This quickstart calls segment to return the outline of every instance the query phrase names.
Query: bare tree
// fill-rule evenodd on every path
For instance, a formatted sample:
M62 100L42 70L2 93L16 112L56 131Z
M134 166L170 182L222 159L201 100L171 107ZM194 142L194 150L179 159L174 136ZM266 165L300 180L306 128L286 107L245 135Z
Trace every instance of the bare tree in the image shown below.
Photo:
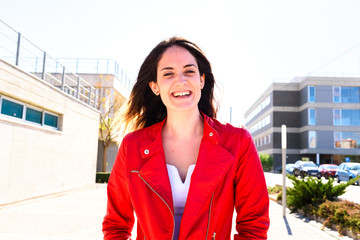
M107 151L110 144L120 136L121 132L120 126L121 128L120 120L121 122L120 113L120 107L124 104L125 100L121 95L115 93L113 88L109 88L105 87L106 88L98 88L99 94L99 109L101 113L100 115L99 132L99 139L103 146L102 167L102 172L107 172Z

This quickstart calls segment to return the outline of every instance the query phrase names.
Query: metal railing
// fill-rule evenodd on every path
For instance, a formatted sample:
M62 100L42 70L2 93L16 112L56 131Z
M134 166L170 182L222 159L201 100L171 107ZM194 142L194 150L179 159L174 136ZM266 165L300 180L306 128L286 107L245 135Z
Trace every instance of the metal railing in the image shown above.
M127 90L130 92L133 85L132 81L130 79L120 67L116 61L112 59L90 58L57 58L58 61L65 65L74 72L78 74L109 74L114 75Z
M71 96L95 108L98 108L97 94L96 88L79 76L67 68L56 59L49 55L8 25L0 20L0 58L9 63L17 66L21 69L34 75L46 82L65 92Z

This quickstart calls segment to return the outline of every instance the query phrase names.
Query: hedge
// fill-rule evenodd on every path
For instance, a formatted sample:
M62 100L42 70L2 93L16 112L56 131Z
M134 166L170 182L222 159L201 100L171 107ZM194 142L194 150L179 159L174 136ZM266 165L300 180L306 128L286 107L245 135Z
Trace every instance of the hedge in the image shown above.
M97 172L96 175L96 183L107 183L109 179L110 175L110 172Z

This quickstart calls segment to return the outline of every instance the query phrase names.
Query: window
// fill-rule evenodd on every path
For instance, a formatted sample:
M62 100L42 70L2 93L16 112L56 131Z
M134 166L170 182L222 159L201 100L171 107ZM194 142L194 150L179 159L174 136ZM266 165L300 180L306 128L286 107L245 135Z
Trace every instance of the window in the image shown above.
M340 87L336 86L334 86L333 89L333 102L336 103L340 103L341 96L340 91Z
M308 111L308 124L311 125L315 125L316 123L316 116L315 109L313 108L309 108Z
M333 112L333 121L334 125L341 126L360 126L360 110L358 109L334 109Z
M44 110L33 107L15 100L10 99L0 96L0 115L4 115L20 119L20 121L28 122L37 124L41 126L52 127L50 128L58 129L59 116L52 113L46 112Z
M44 125L45 125L56 128L58 127L58 116L56 116L52 114L46 113L45 111Z
M334 132L334 147L336 148L351 149L355 148L359 149L360 147L360 132Z
M314 131L309 131L308 134L309 140L308 138L309 142L309 148L316 148L316 132Z
M26 113L25 120L40 124L42 124L42 112L28 107L27 109L26 107Z
M246 124L248 122L267 106L270 104L270 95L266 97L266 99L261 102L246 118L245 120Z
M334 86L333 89L333 102L336 103L360 103L360 87L344 87Z
M333 121L334 125L341 125L341 110L339 109L334 109L333 112Z
M308 86L308 102L315 102L315 86Z
M22 119L24 106L18 103L2 98L1 110L1 114L7 115L10 116L17 118Z
M249 129L250 133L252 133L264 127L269 124L270 124L270 115L267 116L256 123Z

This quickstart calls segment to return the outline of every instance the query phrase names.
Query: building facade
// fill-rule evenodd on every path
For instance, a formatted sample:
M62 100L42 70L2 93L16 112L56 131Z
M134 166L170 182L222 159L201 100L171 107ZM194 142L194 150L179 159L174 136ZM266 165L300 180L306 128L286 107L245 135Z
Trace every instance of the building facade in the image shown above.
M262 153L270 154L274 160L274 170L281 170L281 125L285 124L287 128L287 163L293 163L298 160L310 160L317 164L330 163L338 164L344 161L360 161L360 78L330 77L301 77L286 83L273 83L262 95L245 114L245 124L251 133L260 155Z

